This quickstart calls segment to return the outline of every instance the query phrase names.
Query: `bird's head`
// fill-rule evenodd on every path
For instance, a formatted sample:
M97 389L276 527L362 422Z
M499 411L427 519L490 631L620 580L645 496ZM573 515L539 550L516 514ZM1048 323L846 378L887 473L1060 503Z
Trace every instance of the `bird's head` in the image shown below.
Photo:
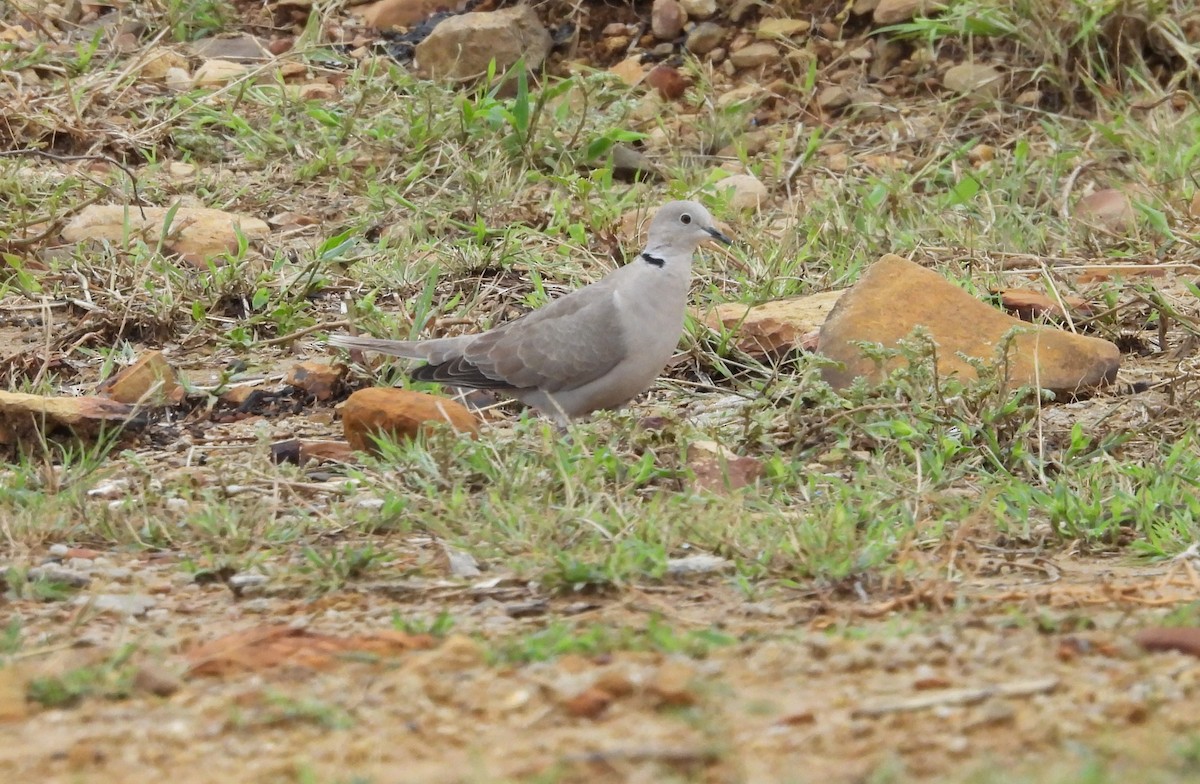
M732 240L716 228L714 219L704 206L694 201L673 201L662 206L651 221L648 232L647 248L655 250L671 250L680 251L690 254L705 241L715 240L724 244L732 244Z

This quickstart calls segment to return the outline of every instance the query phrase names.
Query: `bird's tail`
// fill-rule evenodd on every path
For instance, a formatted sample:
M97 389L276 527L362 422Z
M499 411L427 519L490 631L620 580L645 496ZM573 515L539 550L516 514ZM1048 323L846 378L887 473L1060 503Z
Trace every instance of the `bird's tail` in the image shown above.
M373 351L393 356L416 359L426 359L427 351L422 349L422 345L426 341L403 341L335 334L328 337L328 345L343 348Z

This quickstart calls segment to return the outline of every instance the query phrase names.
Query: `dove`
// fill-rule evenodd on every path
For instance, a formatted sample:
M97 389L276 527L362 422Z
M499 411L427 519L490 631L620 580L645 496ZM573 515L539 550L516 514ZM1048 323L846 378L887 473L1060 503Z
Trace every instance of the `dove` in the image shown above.
M661 206L650 223L645 248L632 261L596 281L523 316L482 333L443 338L404 341L331 334L327 343L336 347L373 351L394 356L428 361L408 374L413 380L438 382L460 387L500 391L532 407L564 428L572 420L597 410L618 408L648 389L670 360L682 335L694 252L708 239L731 245L731 240L716 228L711 214L695 201L673 201Z

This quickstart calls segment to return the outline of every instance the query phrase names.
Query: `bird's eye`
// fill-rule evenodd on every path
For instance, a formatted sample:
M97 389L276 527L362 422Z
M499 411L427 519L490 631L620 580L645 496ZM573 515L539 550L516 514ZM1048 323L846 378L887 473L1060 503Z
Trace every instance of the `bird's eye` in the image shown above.
M684 224L684 225L688 225L692 223L692 218L689 214L685 213L680 216L680 222Z

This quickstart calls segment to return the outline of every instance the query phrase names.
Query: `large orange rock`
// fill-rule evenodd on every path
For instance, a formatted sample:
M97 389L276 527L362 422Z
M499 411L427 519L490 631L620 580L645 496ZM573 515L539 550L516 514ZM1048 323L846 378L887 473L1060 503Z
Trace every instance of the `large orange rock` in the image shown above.
M479 420L461 404L447 398L395 388L382 387L360 390L351 395L343 405L341 411L345 438L354 449L371 452L377 451L372 437L382 434L397 440L416 437L422 433L428 433L440 426L449 426L457 432L477 436Z
M878 381L879 371L875 362L864 357L856 341L895 346L918 326L924 326L937 344L938 374L966 379L976 378L976 370L959 353L989 362L995 361L997 347L1014 326L1020 330L1007 353L1007 372L1010 385L1036 384L1053 392L1069 394L1110 382L1115 378L1121 357L1117 346L1108 341L1048 327L1034 326L1005 314L975 298L940 275L899 256L887 254L869 268L856 285L843 295L821 329L817 351L843 366L824 368L824 379L836 388L848 387L858 376ZM904 358L899 356L884 366L885 373L905 363Z

